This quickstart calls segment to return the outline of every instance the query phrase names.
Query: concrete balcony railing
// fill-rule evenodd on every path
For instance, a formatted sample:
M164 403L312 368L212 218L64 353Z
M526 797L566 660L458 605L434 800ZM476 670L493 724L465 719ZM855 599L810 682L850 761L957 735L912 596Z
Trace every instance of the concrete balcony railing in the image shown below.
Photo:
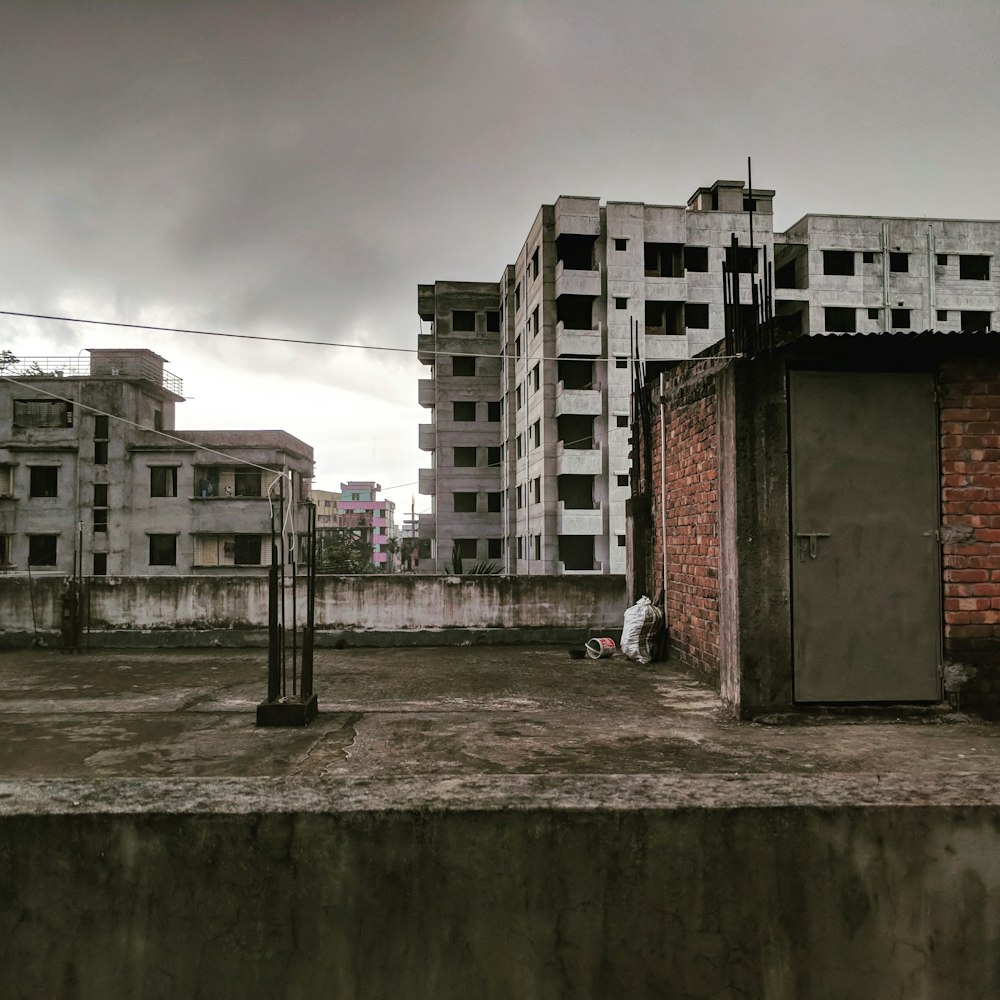
M596 329L584 330L566 329L561 321L556 324L556 350L558 355L570 355L586 357L599 357L602 352L602 333L599 322Z
M557 505L556 520L556 530L559 535L592 535L597 536L603 534L603 511L598 507L594 509L567 509L563 501L559 501Z
M646 300L667 301L681 301L687 298L687 279L683 277L645 277L645 296Z
M600 475L602 470L602 454L599 448L585 449L566 448L564 442L558 441L556 452L556 474Z
M435 363L436 357L435 351L436 347L436 339L434 334L420 334L418 337L417 356L419 361L426 364L431 364Z
M690 357L690 350L687 336L664 335L652 334L647 332L645 336L645 355L647 361L674 360L681 360Z
M418 425L418 449L425 451L434 451L436 448L436 426L432 423Z
M555 282L554 293L556 297L567 294L597 297L601 296L602 284L601 273L599 269L587 270L566 269L563 261L558 261L555 268Z
M559 382L556 387L555 410L555 416L567 414L599 416L602 411L602 393L600 389L567 389L563 387L563 383Z
M418 405L425 407L433 407L435 404L435 379L420 379L418 382Z
M435 494L436 490L436 470L423 468L418 470L418 492L423 495L431 496ZM421 515L421 526L423 526L423 519L425 515Z

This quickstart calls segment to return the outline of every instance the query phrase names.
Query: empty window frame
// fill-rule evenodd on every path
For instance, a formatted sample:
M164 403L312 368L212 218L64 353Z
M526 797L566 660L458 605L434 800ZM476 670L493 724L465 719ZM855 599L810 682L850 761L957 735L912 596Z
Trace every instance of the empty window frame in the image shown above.
M30 466L29 471L29 496L33 498L58 498L58 466Z
M651 335L680 336L684 335L684 321L683 317L684 303L679 301L669 301L647 300L645 304L645 329L647 334Z
M520 509L524 507L524 487L522 483L516 486L516 500L517 508Z
M55 566L57 562L57 542L58 536L54 534L28 535L28 566Z
M495 467L500 465L502 461L502 454L501 447L495 447L491 446L487 448L487 467Z
M891 316L891 328L899 330L909 330L911 327L911 310L907 308L894 308L890 310Z
M536 561L541 559L541 535L537 533L534 537L534 557Z
M477 448L468 446L456 446L454 449L454 466L461 468L475 467L477 463Z
M709 268L709 256L707 247L693 246L685 246L683 254L684 265L685 271L696 272L708 272Z
M979 331L983 331L991 329L992 314L988 311L966 310L960 311L961 323L961 330L966 332Z
M626 369L628 366L628 361L626 357L615 356L615 365L616 369Z
M614 239L614 251L621 252L627 251L628 238L616 237Z
M8 534L0 534L0 566L7 567L12 566L12 552L13 536Z
M96 532L107 532L108 526L108 516L109 512L106 507L100 508L95 507L92 512L93 516L93 530Z
M892 251L889 255L890 262L889 267L890 272L901 273L908 273L909 269L909 253L898 251Z
M521 299L521 286L519 281L515 286L514 293L514 305L515 311L520 309Z
M107 553L100 552L98 553L93 553L92 568L92 575L97 576L103 576L107 575Z
M617 543L618 547L626 547L626 536L623 534L619 534L615 537L617 538Z
M503 538L489 538L487 541L487 557L491 559L500 559L503 555Z
M532 391L537 392L540 386L540 361L532 369L531 377Z
M532 313L532 319L531 326L533 335L537 335L540 331L540 307L536 306Z
M150 474L150 497L177 497L177 466L151 466L149 470Z
M520 384L515 387L515 400L516 408L520 409L523 403L523 397L522 388Z
M940 267L944 267L948 266L949 260L949 255L945 254L938 253L936 256L936 265Z
M501 422L501 417L502 409L500 401L487 401L487 420L490 422Z
M963 280L990 280L990 257L985 255L960 254L959 259L959 277Z
M540 247L536 246L531 258L531 271L532 279L534 280L538 278L540 270Z
M467 401L457 401L453 403L453 420L456 422L474 422L476 419L476 403Z
M108 464L109 444L108 440L96 440L94 443L94 464L100 465L104 465Z
M559 535L558 542L559 559L563 564L565 569L572 571L594 570L594 535Z
M541 477L537 477L532 480L532 487L533 503L541 503Z
M14 400L13 423L14 428L68 428L73 426L73 404L60 401L38 400Z
M689 329L708 329L710 326L710 311L708 303L693 303L689 302L685 304L684 313L685 327Z
M616 296L614 299L615 305L616 310L626 310L628 307L628 298L624 297Z
M856 309L851 307L827 306L825 310L825 330L829 332L853 333L857 331Z
M502 493L497 491L487 492L487 508L488 512L493 513L500 512L502 508Z
M102 439L107 440L109 437L109 416L100 414L94 416L94 437L96 441Z
M876 307L869 307L867 310L867 315L869 320L877 321L880 316L880 309Z
M486 332L500 332L500 312L496 310L489 310L485 312L486 322Z
M96 483L93 486L93 507L108 507L108 484Z
M949 311L944 309L936 309L936 320L940 322L944 322L948 321L949 317Z
M149 566L176 566L176 544L177 536L173 534L149 534Z
M644 246L644 272L646 277L683 277L684 263L683 248L682 244L658 243L652 243L646 242Z
M873 264L875 260L875 255L874 251L862 251L862 264Z
M13 495L13 466L8 464L0 464L0 497L8 497Z
M476 375L476 356L455 355L452 359L452 372L453 376L463 377Z
M532 441L533 447L539 447L541 443L540 420L536 420L532 426Z
M452 328L454 332L475 332L475 312L470 310L452 310Z
M616 428L628 428L629 424L629 419L628 415L622 414L616 414L615 417Z
M629 476L626 472L625 474L616 474L616 482L618 487L629 487Z
M475 513L477 502L477 492L453 492L453 509L455 513Z
M845 276L853 276L855 272L855 253L851 250L823 250L823 271L824 275Z
M515 339L515 358L520 358L522 353L522 340L519 334Z

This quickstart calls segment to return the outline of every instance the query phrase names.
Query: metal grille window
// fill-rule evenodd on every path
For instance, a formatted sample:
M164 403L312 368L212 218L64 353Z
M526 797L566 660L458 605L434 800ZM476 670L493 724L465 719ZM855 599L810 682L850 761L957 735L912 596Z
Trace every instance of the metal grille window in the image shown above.
M60 428L73 426L73 405L62 401L34 400L14 400L14 426L20 428Z

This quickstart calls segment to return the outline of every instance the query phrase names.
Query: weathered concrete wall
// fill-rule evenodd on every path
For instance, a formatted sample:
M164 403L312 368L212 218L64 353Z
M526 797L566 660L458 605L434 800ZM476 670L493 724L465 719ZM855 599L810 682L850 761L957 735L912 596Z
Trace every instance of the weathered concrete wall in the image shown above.
M323 576L317 579L316 626L321 629L382 631L441 629L579 629L610 630L621 625L624 602L624 580L620 577L590 576L568 577ZM90 642L99 642L101 630L212 629L254 630L267 626L267 579L260 577L96 577L88 582ZM48 633L59 628L61 578L0 577L0 637L31 636L34 629ZM304 588L298 598L304 602Z
M0 818L0 932L7 960L0 965L0 995L11 998L268 997L373 997L509 999L638 997L844 1000L852 998L973 1000L1000 995L1000 813L996 807L661 807L640 809L504 807L355 809L314 803L311 808L238 812L195 806L180 812L93 807L81 814L8 814ZM336 787L311 793L339 802Z

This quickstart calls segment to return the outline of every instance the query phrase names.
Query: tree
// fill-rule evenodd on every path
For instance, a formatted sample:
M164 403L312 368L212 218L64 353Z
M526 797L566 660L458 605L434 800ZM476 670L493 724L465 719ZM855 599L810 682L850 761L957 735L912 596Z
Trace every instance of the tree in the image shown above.
M373 572L371 546L367 539L350 528L323 528L316 531L316 568L319 573L360 574Z
M0 371L18 363L19 359L8 349L0 349Z

